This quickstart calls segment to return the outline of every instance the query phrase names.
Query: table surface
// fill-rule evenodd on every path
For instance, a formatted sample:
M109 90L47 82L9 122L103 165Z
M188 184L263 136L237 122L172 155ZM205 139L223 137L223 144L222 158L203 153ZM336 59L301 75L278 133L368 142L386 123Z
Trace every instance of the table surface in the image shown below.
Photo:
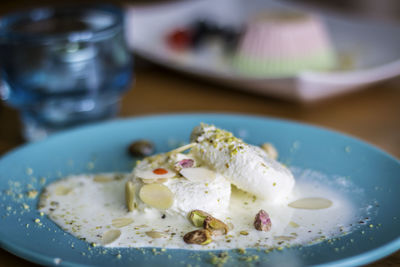
M178 112L236 112L288 119L322 126L355 136L376 146L400 159L400 79L385 82L363 90L359 92L312 104L297 104L222 87L181 75L140 61L136 68L136 80L131 90L124 95L122 103L121 117L127 117L148 114ZM20 126L17 111L0 104L0 156L23 143L20 133ZM0 249L0 266L35 266L30 263ZM368 266L400 266L400 250L390 256Z

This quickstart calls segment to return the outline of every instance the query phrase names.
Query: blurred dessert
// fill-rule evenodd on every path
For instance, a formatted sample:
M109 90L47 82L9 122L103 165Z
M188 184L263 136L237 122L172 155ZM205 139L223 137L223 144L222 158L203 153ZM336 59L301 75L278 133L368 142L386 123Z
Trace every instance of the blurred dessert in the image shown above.
M194 20L189 26L181 26L174 28L165 35L165 42L167 46L171 51L180 52L190 51L191 52L197 52L203 49L209 50L209 48L216 44L226 53L230 53L235 50L241 33L241 29L225 25L220 25L212 20L203 18Z
M325 71L335 68L335 54L332 47L328 33L319 17L314 15L304 13L292 12L278 12L276 13L264 13L253 18L248 24L244 33L239 43L236 53L233 58L233 65L238 72L254 76L264 77L267 76L282 76L293 75L306 70L314 70Z

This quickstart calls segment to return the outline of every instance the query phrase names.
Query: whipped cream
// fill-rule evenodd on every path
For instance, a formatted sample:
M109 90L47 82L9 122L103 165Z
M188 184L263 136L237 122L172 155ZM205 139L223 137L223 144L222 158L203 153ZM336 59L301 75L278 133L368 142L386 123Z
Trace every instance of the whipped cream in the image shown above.
M295 181L290 171L280 163L270 157L260 148L250 145L235 137L229 132L217 128L213 126L203 124L194 129L191 136L192 141L199 143L191 149L191 154L205 164L215 171L221 174L233 184L239 188L256 196L274 203L287 202L290 195L295 185Z

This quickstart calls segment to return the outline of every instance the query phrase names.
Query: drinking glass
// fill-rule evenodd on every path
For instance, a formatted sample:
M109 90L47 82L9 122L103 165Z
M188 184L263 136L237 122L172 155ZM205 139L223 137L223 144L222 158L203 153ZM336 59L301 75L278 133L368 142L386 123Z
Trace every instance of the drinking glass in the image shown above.
M121 9L110 5L99 5L97 6L77 6L50 8L40 8L14 13L4 16L0 20L0 70L2 81L0 96L9 105L19 110L23 126L23 135L28 140L38 140L53 132L90 122L98 121L115 117L119 109L119 103L123 92L130 88L133 74L133 66L132 57L127 48L124 37L123 22L123 13Z

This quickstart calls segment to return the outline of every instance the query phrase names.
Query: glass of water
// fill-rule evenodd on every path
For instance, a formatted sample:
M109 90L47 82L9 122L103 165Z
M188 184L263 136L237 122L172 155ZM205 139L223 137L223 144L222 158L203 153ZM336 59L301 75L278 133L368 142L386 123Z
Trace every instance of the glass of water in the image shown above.
M4 16L0 19L0 67L2 82L0 93L0 97L13 107L20 111L24 129L24 137L28 140L39 140L53 132L90 122L98 121L115 117L119 109L119 104L122 93L130 87L133 74L133 66L132 57L127 49L124 37L123 22L123 13L121 9L107 5L105 6L81 6L58 8L40 8L11 14Z

